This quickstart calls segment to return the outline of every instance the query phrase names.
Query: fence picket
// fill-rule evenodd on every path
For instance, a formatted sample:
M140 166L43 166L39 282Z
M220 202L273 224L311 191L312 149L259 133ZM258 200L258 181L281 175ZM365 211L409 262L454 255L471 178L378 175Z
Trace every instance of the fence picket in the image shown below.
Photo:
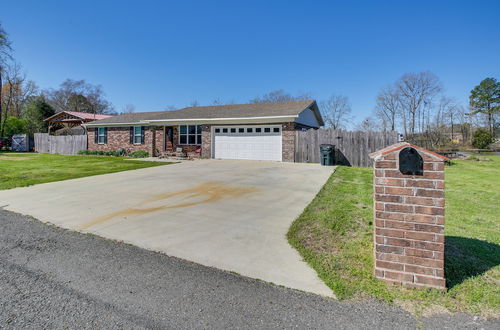
M372 167L372 162L368 154L398 142L398 132L374 132L352 131L346 131L339 129L310 129L306 131L297 131L295 144L296 148L295 157L295 162L307 162L318 163L320 159L319 144L334 144L339 153L337 161L342 164L365 167Z
M42 153L55 153L67 155L76 155L79 151L87 149L87 135L60 136L53 136L46 133L34 133L35 148L35 152Z

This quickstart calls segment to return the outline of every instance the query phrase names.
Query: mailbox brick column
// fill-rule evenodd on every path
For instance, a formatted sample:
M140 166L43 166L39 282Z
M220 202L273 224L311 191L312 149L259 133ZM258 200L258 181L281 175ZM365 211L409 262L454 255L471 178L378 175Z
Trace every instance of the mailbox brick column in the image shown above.
M405 143L400 143L376 152L370 155L374 161L374 211L375 215L374 230L375 276L387 282L404 285L445 289L444 264L444 225L445 221L444 176L444 162L446 158L427 150ZM416 175L403 174L399 167L399 153L406 147L414 148L423 159L423 173Z

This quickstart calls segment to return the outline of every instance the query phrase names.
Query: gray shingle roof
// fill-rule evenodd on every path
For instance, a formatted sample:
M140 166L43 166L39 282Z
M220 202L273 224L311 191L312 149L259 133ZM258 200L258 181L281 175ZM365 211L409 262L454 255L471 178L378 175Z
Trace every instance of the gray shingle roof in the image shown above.
M137 123L141 121L158 120L208 119L220 119L237 118L260 117L289 116L295 116L313 104L316 107L314 100L306 100L302 101L294 101L274 103L231 104L229 105L189 107L178 110L151 112L144 112L125 114L92 122L90 125L95 124L102 124Z

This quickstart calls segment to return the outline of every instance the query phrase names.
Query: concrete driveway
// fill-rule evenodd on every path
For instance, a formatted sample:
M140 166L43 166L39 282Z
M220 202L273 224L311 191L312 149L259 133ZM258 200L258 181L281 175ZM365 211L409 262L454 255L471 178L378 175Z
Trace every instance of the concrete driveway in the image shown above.
M68 229L93 233L108 238L122 241L208 266L215 267L292 288L327 296L334 295L288 243L285 236L290 225L314 197L334 170L330 167L324 167L314 164L305 164L241 161L201 160L191 162L103 175L0 191L0 207L36 218Z

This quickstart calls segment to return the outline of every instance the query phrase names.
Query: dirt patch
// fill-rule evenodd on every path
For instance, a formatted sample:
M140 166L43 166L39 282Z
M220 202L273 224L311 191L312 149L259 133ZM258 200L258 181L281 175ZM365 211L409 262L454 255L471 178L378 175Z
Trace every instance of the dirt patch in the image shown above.
M0 155L0 161L5 160L21 161L28 160L32 159L32 157L28 157L18 156L19 157L13 156L6 156Z

